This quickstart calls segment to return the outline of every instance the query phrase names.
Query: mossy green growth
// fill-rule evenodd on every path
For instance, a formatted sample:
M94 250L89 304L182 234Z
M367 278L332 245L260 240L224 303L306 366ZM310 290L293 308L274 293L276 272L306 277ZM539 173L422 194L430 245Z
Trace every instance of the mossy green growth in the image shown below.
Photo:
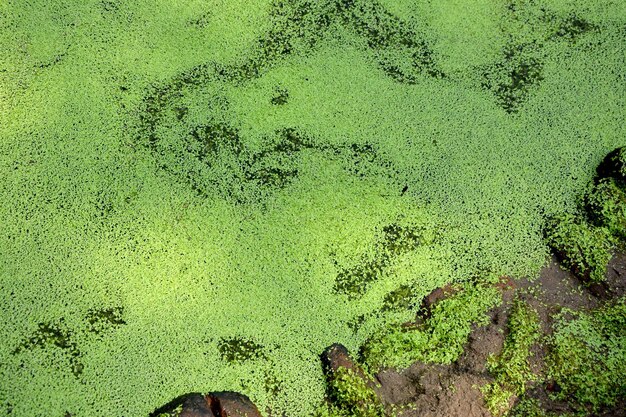
M164 1L154 0L33 0L0 2L0 323L0 416L144 416L183 393L230 390L245 393L260 409L295 417L308 417L324 395L324 381L316 352L337 341L354 350L383 327L414 318L416 303L401 304L389 293L408 287L414 300L447 283L461 283L479 266L513 276L536 276L546 257L540 229L544 214L572 210L576 195L593 177L596 164L610 150L626 145L623 48L626 12L621 1L596 0L504 1L466 0L417 1L198 0ZM436 226L437 242L422 241L409 250L388 247L389 257L379 256L386 226ZM444 322L413 335L423 340L420 357L449 361L460 351ZM553 39L539 25L544 9L555 15L557 23L571 14L598 27L572 39ZM355 297L335 290L344 270L369 279ZM123 325L88 314L123 307ZM223 341L248 340L260 348L238 350ZM498 97L510 98L515 111L507 113ZM511 47L531 43L517 54ZM28 343L41 334L46 343Z
M431 316L420 329L408 328L394 325L378 337L374 338L365 345L362 351L366 364L372 369L383 367L407 368L412 362L419 361L449 364L456 360L463 350L463 346L467 341L473 325L483 325L488 323L489 319L485 313L501 302L501 294L494 286L466 284L460 292L436 304L433 308Z
M158 414L156 417L179 417L183 410L183 406L184 405L180 404L175 409L170 412L166 412Z
M493 415L507 415L511 405L511 400L524 394L529 381L535 381L539 378L530 368L529 359L532 354L531 350L534 344L538 342L540 337L540 327L537 312L526 302L516 299L513 305L511 314L508 321L508 331L502 352L498 355L489 357L487 367L494 377L493 382L481 388L488 408Z
M550 341L550 353L547 359L548 370L547 377L557 383L561 390L554 396L561 400L571 400L580 407L590 407L594 412L605 406L611 407L626 399L626 320L626 298L622 297L618 302L608 304L588 313L564 310L556 322L555 332Z
M522 398L515 406L509 415L512 417L580 417L580 414L567 413L560 413L549 412L543 409L540 403L537 399L529 398Z
M565 265L573 271L581 279L593 282L600 282L604 280L608 263L612 257L613 239L610 233L606 228L593 226L580 217L569 214L564 214L552 218L548 223L545 234L548 245L555 251Z
M341 367L336 372L329 388L331 404L325 404L318 410L317 417L382 417L386 416L385 408L380 399L372 388L368 386L364 378L356 374L352 370Z
M626 243L626 194L623 183L613 178L607 178L599 181L587 198L587 204L590 218L598 225L605 227L617 238L622 242L622 244Z

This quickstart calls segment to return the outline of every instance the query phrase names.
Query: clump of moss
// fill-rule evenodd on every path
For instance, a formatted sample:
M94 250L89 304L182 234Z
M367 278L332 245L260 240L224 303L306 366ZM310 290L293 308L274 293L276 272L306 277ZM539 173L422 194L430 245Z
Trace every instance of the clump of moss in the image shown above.
M372 370L381 367L407 367L415 361L433 362L445 364L450 364L463 352L463 348L472 329L472 324L484 325L490 322L486 312L501 302L501 293L495 288L487 285L467 285L457 294L439 302L433 307L431 316L423 326L417 329L395 326L382 335L374 338L362 348L362 353L366 363Z
M517 299L514 303L508 323L508 332L501 355L491 356L488 360L487 367L494 377L493 382L481 388L484 395L487 406L492 414L496 416L508 414L513 399L524 394L528 382L538 380L538 376L533 373L530 367L529 362L533 345L538 342L540 335L539 319L537 313L527 303Z
M594 227L580 217L569 214L565 214L554 217L549 221L545 231L545 235L548 245L554 250L566 267L570 268L578 277L585 281L600 282L604 280L608 263L612 257L613 239L609 231L603 227Z
M554 381L560 389L555 395L559 400L573 400L575 406L590 408L596 413L602 407L614 407L618 401L626 398L626 335L626 297L614 303L608 304L589 313L564 310L558 319L555 328L555 332L550 341L551 349L547 358L548 378Z
M331 404L325 405L318 410L317 417L382 417L386 416L385 408L380 399L375 392L366 382L364 378L356 374L350 369L341 367L336 372L333 379L329 383L329 388Z
M617 238L622 242L626 242L626 193L619 182L613 178L606 178L599 181L587 198L587 207L590 217L595 224L605 227Z
M513 417L576 417L576 414L559 412L557 413L547 411L542 408L540 403L537 399L529 398L524 398L519 401L511 412L510 416Z

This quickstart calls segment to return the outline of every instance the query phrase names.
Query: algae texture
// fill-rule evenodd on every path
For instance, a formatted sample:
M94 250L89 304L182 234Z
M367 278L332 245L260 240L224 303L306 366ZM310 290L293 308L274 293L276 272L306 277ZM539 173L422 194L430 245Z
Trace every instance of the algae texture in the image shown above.
M265 415L310 416L324 396L325 386L317 355L328 345L340 342L353 351L394 325L413 319L424 295L447 284L476 286L489 275L536 276L549 251L541 236L545 218L574 209L602 157L626 143L625 77L626 11L619 0L422 0L179 0L32 0L0 2L0 335L0 413L15 416L142 416L184 393L232 390L247 394ZM437 343L417 353L446 363L458 355L467 320L454 332L454 344ZM393 352L380 352L380 358L393 359ZM402 360L416 356L401 351Z

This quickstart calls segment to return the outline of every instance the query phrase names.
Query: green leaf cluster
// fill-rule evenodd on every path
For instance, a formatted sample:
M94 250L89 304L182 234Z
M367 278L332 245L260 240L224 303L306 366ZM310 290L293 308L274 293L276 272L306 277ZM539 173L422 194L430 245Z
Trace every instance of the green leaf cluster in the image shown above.
M325 404L318 410L317 417L386 417L385 407L373 389L367 384L365 379L348 368L340 367L336 372L329 386L331 404Z
M545 236L548 244L557 254L565 265L573 271L581 279L593 282L600 282L604 280L608 263L612 257L613 239L609 231L605 228L592 226L582 217L570 214L563 214L554 217L549 221L545 231Z
M535 381L539 378L530 368L529 359L532 354L531 349L540 339L540 327L537 312L527 303L517 298L514 302L507 326L508 331L502 352L496 356L490 356L486 367L494 377L494 381L481 388L487 405L493 415L507 415L511 405L511 400L524 394L529 382Z
M419 361L449 364L456 360L463 350L473 326L487 324L489 320L486 312L501 302L501 294L495 287L488 285L480 285L466 284L458 293L437 303L433 308L430 318L419 328L402 327L395 325L385 330L384 334L374 338L364 346L363 353L366 364L372 369L376 369L380 367L395 367L404 368L409 366L412 362Z
M608 304L590 312L577 312L566 310L559 316L554 333L550 340L551 352L547 359L548 368L547 377L558 384L561 391L554 395L561 400L570 399L581 407L589 406L594 412L604 406L612 406L626 397L626 326L626 298L622 298L616 302Z
M599 181L587 198L587 203L589 215L594 223L599 226L605 227L609 232L622 242L622 245L626 243L626 192L624 188L624 183L614 178L606 178Z
M520 400L515 406L511 412L509 417L580 417L580 414L572 413L564 412L566 413L558 412L549 412L543 409L539 401L535 399L525 397Z

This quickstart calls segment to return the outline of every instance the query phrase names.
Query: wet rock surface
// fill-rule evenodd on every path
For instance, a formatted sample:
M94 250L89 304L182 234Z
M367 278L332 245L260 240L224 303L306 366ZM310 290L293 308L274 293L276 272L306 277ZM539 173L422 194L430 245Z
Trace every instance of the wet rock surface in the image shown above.
M173 400L169 403L153 412L149 417L261 417L260 412L248 397L242 394L234 392L216 392L207 394L193 393L184 395Z
M334 344L325 349L320 357L324 374L329 386L332 386L332 383L337 376L340 369L346 369L364 382L366 386L377 392L379 388L375 382L367 376L363 370L352 357L346 347L340 344Z
M515 280L504 276L497 285L502 291L503 303L489 312L490 325L473 328L463 354L451 365L426 364L418 362L405 370L383 369L374 376L380 384L379 393L385 404L400 407L399 417L492 417L478 388L494 381L486 366L489 355L498 355L502 351L507 331L507 323L513 302L516 297L526 302L537 311L544 335L551 334L555 315L564 308L581 311L587 311L600 307L606 300L626 295L626 253L619 252L611 259L606 277L606 292L600 294L558 263L554 255L536 280L523 279ZM560 388L549 381L544 383L529 383L527 396L539 401L543 409L552 413L570 413L574 411L570 403L550 399L549 394ZM533 372L540 373L545 366L545 358L548 352L545 346L537 344L531 352L530 365ZM452 295L451 287L446 286L432 292L423 302L423 308L430 309L438 302ZM600 411L597 416L607 417L611 416L626 417L626 404L618 404L613 408Z
M217 392L208 394L208 402L212 411L216 417L261 417L259 410L257 408L247 396L233 392Z

